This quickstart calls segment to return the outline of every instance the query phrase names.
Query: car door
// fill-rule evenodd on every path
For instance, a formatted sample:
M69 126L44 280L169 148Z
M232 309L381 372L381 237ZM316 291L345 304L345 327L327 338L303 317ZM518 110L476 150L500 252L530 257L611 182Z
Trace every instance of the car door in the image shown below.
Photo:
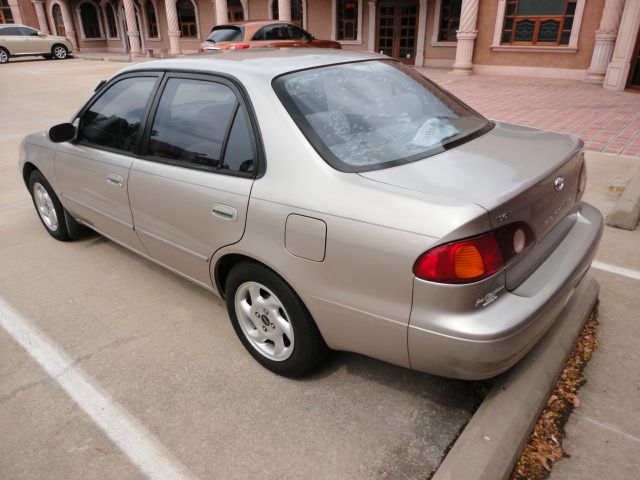
M314 46L311 41L312 37L310 34L297 26L293 25L287 25L287 29L288 35L292 42L292 47L312 47Z
M117 77L99 91L78 116L78 133L75 141L60 144L55 156L55 168L62 196L62 203L72 215L101 233L139 252L145 252L134 230L127 189L127 184L134 153L139 146L143 122L151 104L152 94L160 78L160 74L152 72L139 73Z
M24 53L28 53L32 54L39 53L50 53L50 48L51 47L47 48L48 42L45 38L40 37L38 31L32 28L28 27L20 27L22 34L24 45Z
M9 26L1 29L0 34L0 38L2 39L2 43L7 47L11 55L16 55L28 53L28 43L26 40L26 36L23 35L22 28L17 26Z
M212 76L173 73L166 75L149 117L141 157L133 162L129 180L129 195L135 229L149 254L158 262L207 287L212 287L209 262L214 252L223 246L239 241L244 232L249 197L257 164L257 145L254 125L249 117L244 99L237 87L230 81Z

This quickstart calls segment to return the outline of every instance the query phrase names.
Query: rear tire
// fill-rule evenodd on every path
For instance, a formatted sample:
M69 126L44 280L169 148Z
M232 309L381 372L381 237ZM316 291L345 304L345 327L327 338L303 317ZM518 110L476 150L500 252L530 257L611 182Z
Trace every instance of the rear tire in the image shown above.
M68 51L66 47L63 45L59 44L55 44L52 48L51 53L54 59L58 60L62 60L66 59L68 55Z
M36 211L41 222L49 234L56 239L62 241L66 241L70 240L65 221L65 212L63 207L51 186L39 170L34 170L31 174L29 182L29 188Z
M243 262L235 266L230 272L226 282L226 305L231 322L240 340L249 353L264 367L277 374L288 377L297 377L307 372L321 362L326 355L328 349L312 317L293 289L280 277L264 266L251 262Z
M9 61L10 55L7 49L0 47L0 64L6 63Z

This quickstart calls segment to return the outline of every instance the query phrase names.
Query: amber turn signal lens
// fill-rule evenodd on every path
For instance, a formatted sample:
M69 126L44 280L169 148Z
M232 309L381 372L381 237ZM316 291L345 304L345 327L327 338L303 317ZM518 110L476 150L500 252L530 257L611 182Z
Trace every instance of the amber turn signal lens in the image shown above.
M482 276L485 270L483 259L476 247L472 245L465 245L456 250L455 256L454 265L456 277L463 279L470 279Z

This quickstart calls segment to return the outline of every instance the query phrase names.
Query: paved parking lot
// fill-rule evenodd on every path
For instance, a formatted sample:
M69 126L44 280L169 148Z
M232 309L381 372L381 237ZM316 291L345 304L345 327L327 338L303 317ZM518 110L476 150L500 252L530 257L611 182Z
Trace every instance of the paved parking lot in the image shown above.
M10 311L46 336L44 345L29 332L14 332L53 372L54 380L13 337L0 327L0 477L9 479L42 478L86 479L91 478L141 478L148 468L175 468L201 478L425 478L438 464L442 454L468 420L479 401L474 385L420 374L352 354L334 353L315 375L296 381L279 378L257 365L237 340L221 303L209 293L96 235L73 243L57 243L42 229L16 166L18 141L26 134L69 119L99 81L122 68L122 64L78 60L61 61L15 61L1 67L0 84L0 311ZM135 464L122 452L136 448L151 451L148 463ZM98 387L92 390L83 381L88 378ZM69 356L70 366L59 355Z

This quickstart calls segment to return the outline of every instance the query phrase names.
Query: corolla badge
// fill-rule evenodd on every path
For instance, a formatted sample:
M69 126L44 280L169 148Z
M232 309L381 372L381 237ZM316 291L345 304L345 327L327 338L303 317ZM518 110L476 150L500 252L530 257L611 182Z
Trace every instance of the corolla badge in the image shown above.
M564 179L561 175L554 180L554 187L557 192L559 192L563 189L564 185Z

